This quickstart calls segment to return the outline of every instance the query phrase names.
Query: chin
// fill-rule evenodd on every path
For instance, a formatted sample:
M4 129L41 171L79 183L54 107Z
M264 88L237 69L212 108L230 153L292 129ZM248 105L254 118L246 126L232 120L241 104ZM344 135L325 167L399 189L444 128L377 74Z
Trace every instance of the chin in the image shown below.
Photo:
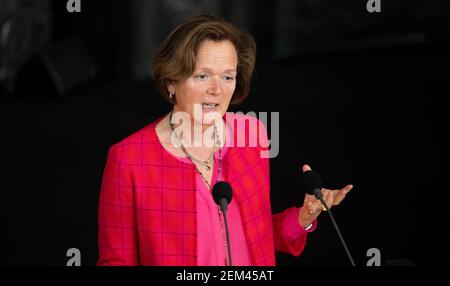
M219 111L216 111L216 112L208 114L209 115L203 115L203 125L213 125L215 121L220 120L222 119L223 115L223 113Z

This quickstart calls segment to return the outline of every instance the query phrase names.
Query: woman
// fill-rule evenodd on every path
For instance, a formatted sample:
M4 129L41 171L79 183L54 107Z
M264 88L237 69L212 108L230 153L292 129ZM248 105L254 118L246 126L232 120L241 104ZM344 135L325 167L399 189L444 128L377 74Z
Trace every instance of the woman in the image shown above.
M315 229L317 218L322 210L321 202L306 194L302 208L291 208L279 214L272 215L270 201L269 160L260 155L267 149L267 137L263 124L253 117L226 113L230 103L235 104L242 102L248 94L255 61L255 43L250 35L239 30L223 20L210 16L199 16L190 19L176 28L163 43L156 55L153 66L153 77L161 95L174 106L171 112L110 148L103 178L99 206L99 265L230 265L223 217L211 195L212 186L219 181L229 182L234 193L227 215L233 265L275 265L275 250L297 255L301 253L305 245L307 234ZM349 185L340 190L322 190L329 207L339 204L353 186ZM259 134L256 146L238 146L237 139L240 133L251 139ZM253 132L249 126L256 122L263 132ZM302 171L310 170L306 164Z

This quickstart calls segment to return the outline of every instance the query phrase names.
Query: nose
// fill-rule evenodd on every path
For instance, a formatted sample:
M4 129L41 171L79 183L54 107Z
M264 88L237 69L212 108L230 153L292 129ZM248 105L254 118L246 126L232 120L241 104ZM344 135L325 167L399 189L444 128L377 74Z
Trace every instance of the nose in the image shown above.
M221 94L222 92L222 88L221 83L219 78L213 77L211 81L211 83L208 89L208 94L212 95L216 95L216 96Z

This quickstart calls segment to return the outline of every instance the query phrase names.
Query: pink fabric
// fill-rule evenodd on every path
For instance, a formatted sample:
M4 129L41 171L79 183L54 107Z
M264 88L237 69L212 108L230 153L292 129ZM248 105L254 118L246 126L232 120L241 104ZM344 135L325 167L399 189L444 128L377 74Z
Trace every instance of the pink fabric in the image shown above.
M314 220L310 229L307 231L303 228L302 228L298 222L298 213L300 209L301 208L292 208L288 213L284 219L283 226L281 230L283 232L283 236L288 240L290 241L294 241L300 238L307 232L309 233L314 231L316 229L317 225L317 220Z
M198 265L198 239L197 178L194 166L177 160L163 148L155 132L156 121L114 145L110 148L103 176L99 202L98 218L99 234L99 254L98 265L175 265L183 266ZM254 146L238 146L236 141L234 146L228 148L222 167L223 180L229 182L233 190L233 200L239 211L250 258L250 265L259 266L268 266L275 265L275 251L282 251L298 256L306 245L306 231L297 239L293 240L286 232L299 209L291 208L282 213L272 215L270 200L270 183L269 158L261 158L261 152L268 149L260 145ZM248 136L249 128L240 121L234 121L232 131L241 130ZM258 121L253 117L235 114L229 117L243 116L250 122ZM268 138L265 130L258 135Z
M197 172L196 176L197 202L197 220L202 223L197 223L198 265L203 266L214 266L229 265L226 238L224 230L223 217L212 197L211 191L206 184L202 176ZM237 204L232 200L228 207L227 216L231 248L232 262L233 266L244 266L251 265L247 244L242 226L242 222ZM219 158L219 151L214 154L215 161L211 184L213 187L217 180ZM175 157L188 164L192 162L187 158ZM222 149L222 158L226 155L228 149L225 145ZM226 138L230 138L230 129L226 127Z

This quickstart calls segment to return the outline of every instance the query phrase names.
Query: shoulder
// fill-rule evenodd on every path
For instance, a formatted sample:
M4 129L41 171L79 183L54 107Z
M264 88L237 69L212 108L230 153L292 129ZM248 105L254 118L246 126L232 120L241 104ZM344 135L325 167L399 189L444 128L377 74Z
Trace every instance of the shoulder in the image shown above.
M264 127L262 128L266 129L265 124L264 122L257 118L257 114L253 112L247 112L249 113L245 114L242 112L227 112L225 118L226 123L231 126L233 126L239 128L243 128L246 126L250 126L254 125Z
M156 135L155 127L159 120L156 120L126 137L118 142L112 145L109 149L108 156L110 159L114 159L123 163L132 163L140 156L142 156L142 152L144 145L146 150L154 150L161 146Z
M157 122L157 121L151 123L131 134L120 141L113 145L114 146L118 148L124 148L128 146L135 146L144 144L148 144L157 143L157 139L155 129Z
M258 119L256 113L252 112L245 114L241 112L227 112L225 118L226 123L227 127L231 129L231 133L233 137L231 141L239 147L242 147L240 142L248 142L249 147L256 147L256 145L267 145L267 132L266 123L262 120Z

